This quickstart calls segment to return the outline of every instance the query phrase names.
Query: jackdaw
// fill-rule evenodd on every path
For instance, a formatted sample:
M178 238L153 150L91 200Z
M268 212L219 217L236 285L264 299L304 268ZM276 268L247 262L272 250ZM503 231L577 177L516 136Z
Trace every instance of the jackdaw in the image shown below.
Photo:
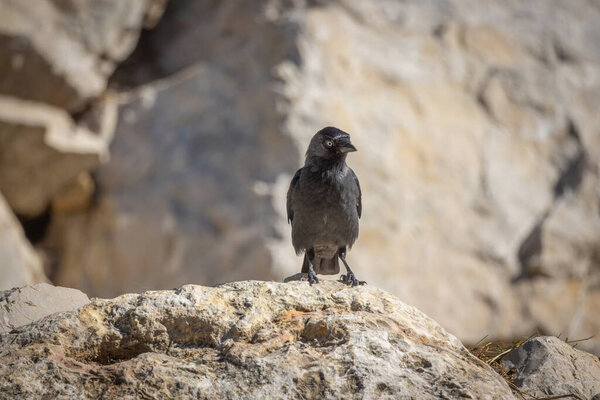
M346 248L351 248L359 234L359 220L362 210L361 191L358 179L353 170L346 165L347 153L356 151L355 146L351 143L349 134L334 127L325 127L315 134L310 142L306 155L304 166L296 172L291 182L287 195L287 217L292 226L292 242L297 254L305 253L302 269L302 273L308 273L309 284L318 283L317 274L338 274L340 269L338 258L344 263L347 273L342 280L352 286L366 283L356 279L346 260Z

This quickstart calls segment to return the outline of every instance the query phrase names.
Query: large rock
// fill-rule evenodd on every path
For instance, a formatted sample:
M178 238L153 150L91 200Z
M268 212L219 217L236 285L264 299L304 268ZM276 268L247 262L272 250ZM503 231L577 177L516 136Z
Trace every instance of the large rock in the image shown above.
M0 290L8 289L46 281L41 260L25 237L23 230L17 219L12 213L2 195L0 193Z
M529 340L503 357L501 363L510 375L513 382L519 389L536 398L540 398L571 394L577 395L582 399L595 399L600 398L600 361L597 356L580 351L568 344L555 337L537 337Z
M503 338L527 335L536 330L578 338L590 336L599 330L600 274L597 244L600 233L598 209L600 138L597 108L600 85L600 9L586 0L482 1L338 1L292 6L290 2L263 2L250 5L234 1L173 3L156 29L143 38L131 61L113 77L116 86L144 84L124 100L113 147L113 162L99 171L99 206L90 213L67 215L53 221L51 242L62 251L58 282L79 287L94 295L111 295L145 286L167 288L189 282L212 283L245 278L280 278L298 271L301 261L294 256L285 219L285 191L311 135L324 125L336 125L350 132L359 150L349 158L363 185L363 216L361 234L348 259L360 278L397 294L439 320L442 325L470 343L488 334ZM600 354L600 342L596 338L581 345Z
M213 288L188 285L176 290L124 295L112 300L97 300L78 310L53 315L0 336L0 398L44 397L95 398L197 398L204 399L259 398L433 399L446 398L515 399L508 386L492 369L469 353L459 341L418 310L373 287L350 288L337 282L325 281L313 288L305 282L287 284L250 281L233 283Z
M12 330L18 327L29 324L51 314L66 311L74 310L88 303L89 299L85 294L78 290L70 288L58 287L53 286L46 283L26 286L0 292L0 333L4 333Z

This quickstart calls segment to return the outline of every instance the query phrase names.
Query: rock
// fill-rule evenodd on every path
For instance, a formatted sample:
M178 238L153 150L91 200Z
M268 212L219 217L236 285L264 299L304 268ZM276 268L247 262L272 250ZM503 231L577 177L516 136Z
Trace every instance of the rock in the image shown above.
M145 20L150 24L160 15L164 0L101 1L85 0L39 0L34 7L25 6L18 0L1 0L0 5L3 11L0 17L0 93L22 99L45 103L73 112L81 112L89 102L101 94L106 89L106 81L118 62L127 56L136 44L139 33Z
M81 173L98 166L102 161L106 161L108 156L108 145L116 117L116 103L107 107L98 131L94 133L82 125L76 125L69 115L60 109L37 103L33 103L0 96L0 146L3 150L0 156L0 189L15 212L29 217L41 214L49 205L52 199L79 177Z
M4 333L21 326L29 324L51 314L66 311L74 310L88 303L89 299L85 294L78 290L69 288L57 287L44 283L40 283L35 285L26 286L0 292L0 333Z
M233 398L272 398L425 399L454 398L515 399L506 382L489 367L469 353L459 341L418 310L371 286L352 288L324 279L320 286L311 287L305 281L287 284L255 281L237 282L213 288L189 285L175 290L124 295L112 300L97 300L75 311L55 314L0 336L0 392L7 398L44 397L96 398L100 396L129 399L147 397L218 399Z
M90 210L53 219L49 241L60 251L58 283L77 286L94 295L109 296L146 287L169 288L189 282L210 284L237 279L279 279L298 272L302 261L293 254L284 206L287 186L313 133L324 125L336 125L351 133L359 151L349 158L362 183L364 203L360 237L349 255L350 264L361 279L392 292L420 308L466 342L474 343L486 334L505 339L529 335L536 330L582 339L598 332L600 293L597 244L600 230L598 209L600 138L597 108L600 93L599 8L586 0L480 1L379 1L340 0L328 2L173 2L156 28L144 35L132 57L111 78L115 87L134 88L121 106L111 163L98 172L98 205ZM600 339L581 344L600 355Z
M521 390L532 396L539 398L570 394L574 394L583 399L590 399L600 394L600 361L598 357L576 349L555 337L536 337L529 340L503 357L501 361L502 366L514 377L513 383Z
M12 213L2 195L0 193L0 290L3 290L46 281L42 266L42 262L30 244L25 237L23 230L18 221Z

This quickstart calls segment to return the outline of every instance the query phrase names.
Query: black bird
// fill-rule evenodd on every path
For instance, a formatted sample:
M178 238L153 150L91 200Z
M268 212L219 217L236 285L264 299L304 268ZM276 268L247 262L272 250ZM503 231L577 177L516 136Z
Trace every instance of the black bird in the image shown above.
M302 273L308 273L309 284L318 283L317 274L338 274L340 269L338 258L344 263L347 273L343 280L348 284L353 286L366 283L356 279L346 260L346 250L354 244L359 232L359 220L362 211L361 192L358 179L352 169L346 165L347 153L356 151L348 133L334 127L326 127L315 134L308 147L304 166L296 172L291 182L287 195L287 217L292 226L292 241L297 255L305 251Z

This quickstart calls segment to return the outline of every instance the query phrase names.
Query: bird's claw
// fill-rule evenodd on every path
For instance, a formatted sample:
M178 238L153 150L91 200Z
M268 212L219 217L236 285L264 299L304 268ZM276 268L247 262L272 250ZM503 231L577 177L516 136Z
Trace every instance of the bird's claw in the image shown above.
M355 275L351 272L350 272L346 275L342 275L341 277L341 281L346 284L353 287L355 286L362 285L367 285L366 281L360 281L356 279Z
M308 281L311 286L315 283L319 283L319 280L314 272L310 271L308 273Z

